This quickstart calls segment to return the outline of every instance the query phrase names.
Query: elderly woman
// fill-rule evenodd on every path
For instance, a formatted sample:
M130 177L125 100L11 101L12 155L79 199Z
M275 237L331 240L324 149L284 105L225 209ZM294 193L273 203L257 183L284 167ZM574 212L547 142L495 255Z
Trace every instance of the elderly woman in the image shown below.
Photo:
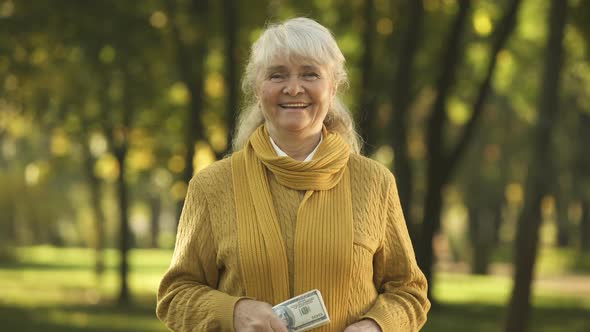
M416 263L392 174L378 163L359 155L360 143L348 111L338 96L339 89L347 83L343 56L330 32L312 19L296 18L268 28L253 45L242 88L251 102L241 116L231 157L217 162L199 173L191 180L179 226L172 262L159 287L157 315L173 331L287 331L284 322L271 310L272 306L313 289L321 291L331 321L316 331L417 331L424 325L429 306L426 281Z

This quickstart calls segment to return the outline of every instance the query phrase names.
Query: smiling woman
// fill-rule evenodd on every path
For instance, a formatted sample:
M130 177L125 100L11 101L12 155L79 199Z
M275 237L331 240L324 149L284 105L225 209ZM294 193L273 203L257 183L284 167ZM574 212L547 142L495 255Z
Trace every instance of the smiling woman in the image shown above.
M328 69L301 61L301 63L295 63L284 57L277 57L266 71L266 75L259 80L257 93L266 123L267 130L277 145L294 159L303 161L311 151L317 146L321 136L321 130L335 92L334 82L328 74Z
M355 130L350 112L337 94L348 84L347 74L344 66L345 59L330 31L315 21L305 18L296 18L287 21L282 24L269 27L252 47L251 55L245 71L242 86L247 105L240 116L238 128L233 144L235 151L240 150L246 143L251 135L265 120L269 120L269 111L273 108L265 101L274 102L265 98L274 91L276 102L285 103L302 102L313 105L313 112L307 111L316 126L316 137L323 122L329 131L338 132L351 147L352 152L359 153L361 148L361 141ZM317 145L319 137L312 138L304 132L294 133ZM282 145L286 145L289 139L284 138ZM319 99L309 100L313 97Z
M243 89L248 102L240 117L232 156L216 163L196 174L190 183L178 230L176 245L171 265L161 282L158 294L157 316L171 329L177 331L293 331L298 319L281 319L271 307L314 289L323 297L329 319L316 331L417 331L424 325L430 305L426 296L426 281L415 260L392 174L379 163L359 155L360 143L349 112L337 94L347 82L343 56L330 31L310 18L296 18L269 27L254 44L244 77Z

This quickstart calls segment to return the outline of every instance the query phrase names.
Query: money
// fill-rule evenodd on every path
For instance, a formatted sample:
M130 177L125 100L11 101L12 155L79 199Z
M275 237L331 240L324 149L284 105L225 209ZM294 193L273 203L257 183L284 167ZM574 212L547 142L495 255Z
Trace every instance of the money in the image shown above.
M307 331L312 329L329 323L330 319L328 314L320 292L316 289L315 289L285 301L277 305L272 308L276 315L280 317L285 323L290 332L298 332Z

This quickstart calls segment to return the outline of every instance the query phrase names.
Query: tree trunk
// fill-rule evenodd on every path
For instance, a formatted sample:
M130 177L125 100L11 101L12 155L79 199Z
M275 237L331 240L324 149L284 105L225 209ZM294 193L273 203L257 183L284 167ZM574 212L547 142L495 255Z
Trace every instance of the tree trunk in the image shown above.
M204 96L205 60L207 54L206 43L206 35L209 28L207 23L208 11L208 1L196 0L191 0L189 10L192 16L192 20L196 25L195 30L202 32L192 41L188 42L184 40L181 35L181 28L178 21L175 17L178 11L175 2L171 1L167 2L169 11L172 18L172 36L174 40L178 69L181 79L188 89L190 94L190 101L186 116L187 116L185 129L184 144L186 148L185 159L186 166L182 176L184 182L188 184L194 173L193 161L195 153L195 145L197 141L205 139L204 126L201 117L203 112ZM179 222L182 209L185 200L181 200L177 206L177 219Z
M158 192L155 192L150 195L150 206L151 210L150 225L150 244L151 248L158 248L159 228L159 219L161 212L161 200L160 196Z
M590 187L590 174L587 173L590 168L590 156L587 152L587 143L590 139L590 131L587 129L590 128L590 115L584 112L579 112L579 138L578 142L579 146L579 150L575 170L575 192L582 205L582 215L580 223L580 248L582 252L590 253L590 191L588 191L588 187Z
M567 248L570 244L570 237L569 233L570 229L570 222L568 212L569 205L568 204L569 200L566 199L567 194L563 192L557 192L556 197L556 224L557 228L556 237L556 246L559 248Z
M121 146L115 148L115 155L120 167L120 172L117 181L117 190L119 205L119 218L120 222L119 239L120 264L119 267L120 285L118 302L121 304L128 304L130 301L130 296L127 277L129 269L128 264L128 252L130 248L130 233L128 213L128 206L129 202L128 198L128 194L125 182L126 174L126 169L127 143L123 142Z
M433 242L434 236L440 227L440 216L442 208L442 189L443 185L440 170L433 167L428 170L427 185L428 189L426 193L425 204L424 218L421 235L423 239L418 247L417 254L418 264L425 275L428 283L428 297L434 305L435 303L432 295L433 285L433 269L435 262L435 257L433 247Z
M104 224L105 218L101 203L101 181L94 173L94 165L95 161L91 153L87 136L83 140L83 145L84 161L86 172L86 177L90 193L90 204L94 222L94 236L92 245L93 245L95 252L95 258L94 271L97 279L101 278L105 269L103 248L104 250Z
M506 201L505 201L503 192L501 192L498 197L498 201L494 208L494 221L493 219L494 227L493 236L492 240L493 240L492 245L494 248L498 246L500 242L500 230L502 223L504 219L503 212L506 205Z
M582 216L580 228L580 245L581 251L586 253L590 253L590 200L586 199L582 204Z
M133 80L129 68L129 62L125 61L122 63L123 69L123 73L122 77L123 81L122 87L123 91L122 108L123 115L118 134L114 138L115 145L113 150L120 167L119 174L117 181L117 191L119 200L120 228L119 249L121 258L119 271L120 273L120 289L118 303L125 305L131 303L131 297L128 285L129 264L128 259L128 253L131 247L133 240L129 224L129 202L128 189L126 183L127 174L126 165L126 160L129 148L129 131L131 130L132 120L135 108L133 88L132 84Z
M442 61L443 70L438 80L437 87L437 97L434 103L433 110L428 123L427 143L428 153L428 162L426 194L424 206L425 210L423 218L420 244L417 250L418 262L428 281L428 296L434 304L432 296L433 284L432 271L434 263L433 240L435 234L440 227L440 216L442 205L441 192L445 182L445 167L442 148L443 128L446 121L445 106L450 89L454 81L454 76L460 57L461 41L471 2L467 0L459 1L460 8L450 32L445 54Z
M473 207L469 209L469 226L472 251L472 258L471 273L479 275L484 275L488 274L489 263L492 250L494 244L495 212L492 207Z
M530 313L531 284L537 254L541 216L540 206L543 196L550 191L547 179L548 171L547 167L551 155L546 149L550 145L551 131L555 122L558 105L558 94L563 51L562 42L564 29L566 20L567 2L560 0L552 0L551 3L548 41L547 45L544 71L538 107L539 111L538 123L534 137L535 144L527 178L527 189L523 209L519 220L515 242L515 258L514 265L515 269L514 284L508 310L505 328L506 332L522 332L527 330Z
M368 155L372 154L376 148L377 144L376 118L375 103L375 92L372 87L373 75L373 48L375 32L374 33L375 19L374 0L365 0L364 5L364 13L365 23L363 37L364 52L362 57L360 66L362 74L360 89L358 116L362 136L365 142L365 149L364 153Z
M408 119L409 107L413 93L413 75L411 74L422 33L422 23L424 12L422 1L408 0L406 2L409 8L409 16L407 20L407 26L403 38L399 63L394 81L392 93L392 101L393 115L389 127L392 134L392 144L394 151L394 169L402 208L405 212L405 219L413 239L416 238L411 217L413 178L408 151Z
M559 248L566 248L569 244L569 224L568 209L569 195L566 188L564 188L564 177L560 175L560 167L558 158L552 158L548 166L550 170L549 178L552 188L551 192L553 196L555 204L553 213L549 219L554 222L556 227L555 238L555 245ZM569 167L566 168L569 172Z
M217 155L217 159L220 159L231 150L231 145L236 125L239 103L239 93L238 84L239 80L238 61L238 49L237 32L239 24L238 17L238 2L234 0L224 0L223 5L225 21L225 39L226 85L228 88L226 117L226 121L228 130L226 151L220 155Z

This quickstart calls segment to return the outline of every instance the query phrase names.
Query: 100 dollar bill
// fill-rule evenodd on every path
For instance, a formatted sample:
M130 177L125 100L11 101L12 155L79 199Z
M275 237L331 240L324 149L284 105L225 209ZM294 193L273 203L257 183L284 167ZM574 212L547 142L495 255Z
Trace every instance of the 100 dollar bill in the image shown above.
M271 309L284 321L287 327L290 332L300 332L309 330L329 323L330 319L328 314L320 292L316 289L305 293L278 304Z

